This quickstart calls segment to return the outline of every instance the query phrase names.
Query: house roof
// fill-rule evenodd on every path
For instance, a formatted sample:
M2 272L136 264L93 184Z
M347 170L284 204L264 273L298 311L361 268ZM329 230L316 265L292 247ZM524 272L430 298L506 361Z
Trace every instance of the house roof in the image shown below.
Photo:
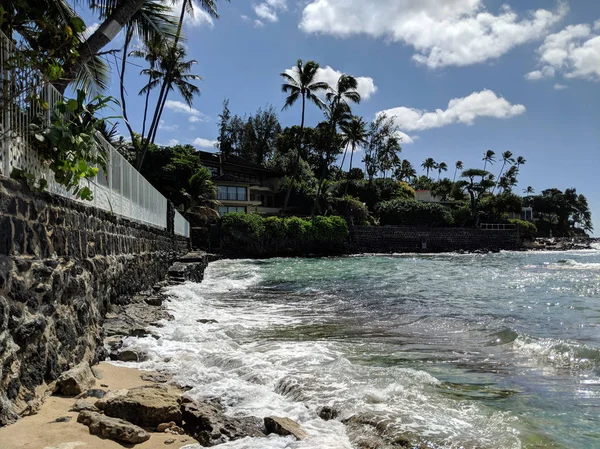
M260 165L248 160L235 155L230 155L225 158L221 162L221 154L203 151L198 151L201 161L207 163L229 165L233 165L241 167L249 168L261 171L267 174L272 174L273 176L277 176L277 172L265 168Z
M220 175L213 178L212 177L213 181L219 182L231 182L247 184L251 184L252 183L248 181L233 175L229 173L225 173Z

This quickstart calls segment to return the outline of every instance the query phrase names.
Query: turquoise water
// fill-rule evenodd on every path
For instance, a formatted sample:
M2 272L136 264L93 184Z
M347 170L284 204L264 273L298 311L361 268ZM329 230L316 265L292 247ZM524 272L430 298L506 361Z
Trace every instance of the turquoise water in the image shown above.
M439 448L600 448L600 250L562 253L507 253L484 255L432 255L364 256L324 259L277 259L262 261L220 261L210 265L204 284L189 284L171 289L175 298L169 306L176 319L160 329L162 339L136 341L155 357L145 367L167 367L194 389L189 393L198 397L220 396L232 414L263 416L276 413L298 420L312 436L301 444L282 439L257 442L232 443L228 447L352 448L367 434L377 434L391 440L402 434L415 445L423 443ZM374 425L361 428L343 426L339 421L325 423L316 416L317 407L328 404L340 409L342 420L355 414ZM215 319L215 324L199 325L197 319Z

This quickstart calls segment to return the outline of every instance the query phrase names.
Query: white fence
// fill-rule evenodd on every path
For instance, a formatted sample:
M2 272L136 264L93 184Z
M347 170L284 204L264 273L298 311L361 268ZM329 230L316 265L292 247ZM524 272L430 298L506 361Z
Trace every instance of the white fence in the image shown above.
M107 171L100 169L95 179L91 180L88 186L93 191L93 201L80 200L66 191L64 187L54 181L53 174L47 165L31 147L29 127L33 118L45 113L50 114L56 102L64 97L51 85L44 82L36 72L15 68L14 60L19 58L19 51L7 37L0 32L0 87L1 91L0 106L0 174L9 177L15 168L48 180L48 191L113 213L117 215L161 229L167 229L167 199L161 194L106 140L98 133L97 142L107 153ZM175 213L175 234L189 238L189 224L179 212ZM33 101L32 98L38 98L49 105L48 111L40 107L40 101Z
M509 231L515 230L517 229L517 225L513 224L493 224L483 223L485 224L480 224L480 228L483 230L490 231Z

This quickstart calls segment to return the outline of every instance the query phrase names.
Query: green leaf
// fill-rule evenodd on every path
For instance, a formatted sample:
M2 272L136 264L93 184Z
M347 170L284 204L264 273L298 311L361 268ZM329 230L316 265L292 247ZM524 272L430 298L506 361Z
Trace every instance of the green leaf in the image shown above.
M69 99L67 102L67 108L70 113L75 113L76 110L77 112L78 106L79 106L77 101L73 99Z

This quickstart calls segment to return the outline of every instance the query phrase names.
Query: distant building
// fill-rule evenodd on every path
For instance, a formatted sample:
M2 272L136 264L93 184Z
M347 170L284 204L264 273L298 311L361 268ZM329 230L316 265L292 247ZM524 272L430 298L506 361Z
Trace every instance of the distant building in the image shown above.
M226 158L219 153L199 151L201 163L211 171L212 179L218 190L217 198L221 204L218 209L220 215L232 212L255 213L267 215L275 215L280 213L281 208L275 204L275 190L280 180L279 173L264 168L257 164L237 156L230 156Z
M521 219L520 220L533 222L534 221L533 216L533 208L531 207L523 207L520 213L521 214L512 213L510 214L511 218Z
M432 195L432 194L430 190L416 190L415 193L415 199L418 201L426 203L441 203L442 201L438 198Z

